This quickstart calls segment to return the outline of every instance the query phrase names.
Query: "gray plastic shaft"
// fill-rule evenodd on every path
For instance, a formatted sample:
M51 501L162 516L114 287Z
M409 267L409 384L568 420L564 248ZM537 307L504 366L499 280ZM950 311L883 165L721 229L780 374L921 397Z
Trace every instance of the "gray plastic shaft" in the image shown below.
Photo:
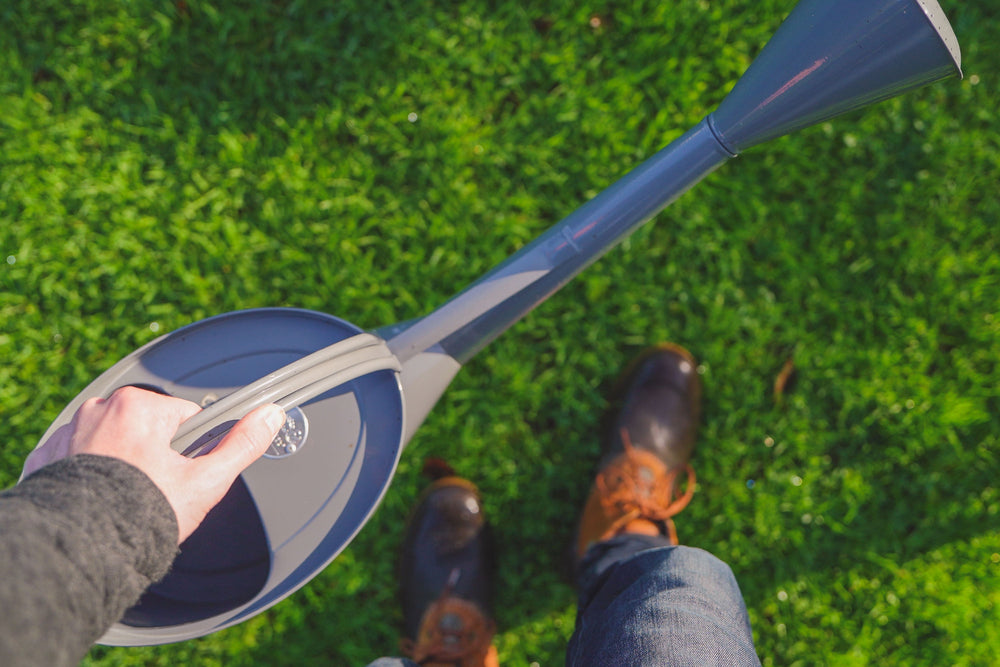
M439 343L446 354L463 363L581 271L733 155L723 148L704 119L693 128L488 273L434 312L412 324L389 340L390 348L402 362Z

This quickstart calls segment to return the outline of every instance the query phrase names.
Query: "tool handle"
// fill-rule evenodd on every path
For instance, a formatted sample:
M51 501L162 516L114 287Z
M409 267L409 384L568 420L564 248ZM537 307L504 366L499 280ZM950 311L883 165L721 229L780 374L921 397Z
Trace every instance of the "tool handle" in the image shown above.
M236 422L255 408L268 403L276 403L286 411L336 387L373 372L384 370L401 371L400 363L383 340L371 334L362 333L336 343L286 365L220 399L182 423L171 443L172 448L191 458L208 452Z

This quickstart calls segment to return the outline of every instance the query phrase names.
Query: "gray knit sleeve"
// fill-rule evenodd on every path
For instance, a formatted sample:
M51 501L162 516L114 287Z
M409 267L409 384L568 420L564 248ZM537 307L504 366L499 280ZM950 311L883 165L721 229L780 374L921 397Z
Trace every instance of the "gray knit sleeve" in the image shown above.
M91 645L137 600L146 587L165 576L176 553L178 529L175 514L163 494L143 472L119 459L90 455L76 455L44 467L0 495L0 666L57 666L78 664Z

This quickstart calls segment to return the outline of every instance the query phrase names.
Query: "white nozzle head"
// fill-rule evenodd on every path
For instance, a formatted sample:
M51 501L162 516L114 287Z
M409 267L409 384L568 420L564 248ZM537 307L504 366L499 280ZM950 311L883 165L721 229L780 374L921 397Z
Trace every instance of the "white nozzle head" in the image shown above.
M957 38L951 25L937 0L917 0L947 49L958 71L958 75L962 77L961 66L961 51Z

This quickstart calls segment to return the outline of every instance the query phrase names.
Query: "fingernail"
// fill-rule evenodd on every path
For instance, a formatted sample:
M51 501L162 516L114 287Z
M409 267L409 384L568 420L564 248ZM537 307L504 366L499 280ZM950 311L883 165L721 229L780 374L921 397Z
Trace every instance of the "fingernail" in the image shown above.
M264 418L266 424L271 430L276 431L284 424L285 418L285 412L277 405L271 405Z

